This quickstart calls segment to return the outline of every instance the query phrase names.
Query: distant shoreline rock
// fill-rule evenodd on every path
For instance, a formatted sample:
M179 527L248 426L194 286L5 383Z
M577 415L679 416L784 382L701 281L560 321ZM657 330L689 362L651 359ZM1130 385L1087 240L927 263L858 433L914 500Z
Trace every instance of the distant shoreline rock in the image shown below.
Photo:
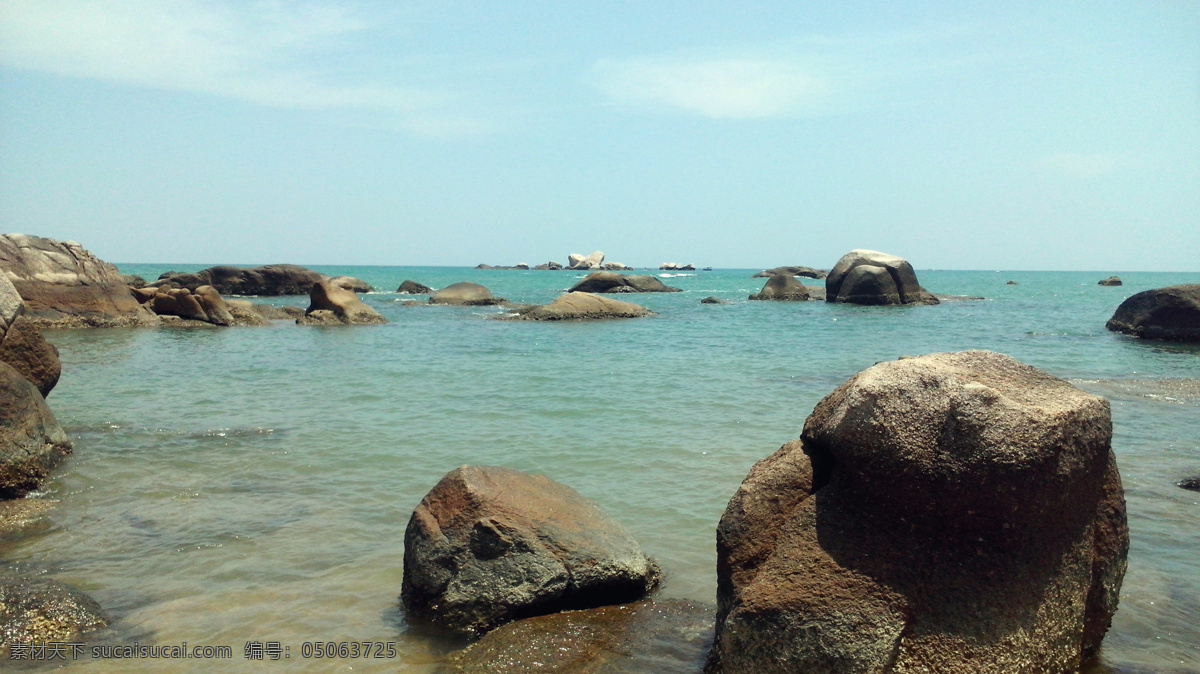
M1118 286L1122 286L1123 284L1122 280L1116 276L1112 276L1110 277L1099 281L1097 285L1104 286L1113 287Z
M646 275L623 275L608 271L599 271L590 274L570 288L568 292L611 293L682 292L679 288L667 286L654 276Z
M753 276L753 278L767 278L778 275L784 274L792 276L798 276L816 279L824 279L829 275L827 271L804 266L786 266L761 271Z
M1149 290L1134 294L1121 303L1105 326L1110 331L1120 332L1144 339L1189 342L1200 342L1200 284L1174 286Z

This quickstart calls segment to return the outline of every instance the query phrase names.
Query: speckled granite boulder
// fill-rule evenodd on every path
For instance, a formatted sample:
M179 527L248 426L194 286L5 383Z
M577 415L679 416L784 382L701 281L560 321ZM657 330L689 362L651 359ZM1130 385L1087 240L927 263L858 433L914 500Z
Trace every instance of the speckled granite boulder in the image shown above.
M802 672L1001 671L1074 672L1095 656L1116 609L1128 548L1124 498L1112 448L1109 403L1001 354L969 350L882 363L862 372L821 401L806 422L802 436L755 466L730 502L718 528L718 617L716 641L707 666L709 672Z
M512 620L560 611L629 602L642 598L657 586L661 574L656 564L647 558L629 532L598 506L570 488L541 475L532 475L503 468L464 466L448 473L424 498L411 516L406 532L401 600L409 617L455 631L480 634Z
M45 644L49 642L75 642L84 634L108 626L109 619L99 605L90 597L69 585L45 578L0 577L0 657L7 661L12 657L12 643L33 644ZM68 648L66 658L72 657Z

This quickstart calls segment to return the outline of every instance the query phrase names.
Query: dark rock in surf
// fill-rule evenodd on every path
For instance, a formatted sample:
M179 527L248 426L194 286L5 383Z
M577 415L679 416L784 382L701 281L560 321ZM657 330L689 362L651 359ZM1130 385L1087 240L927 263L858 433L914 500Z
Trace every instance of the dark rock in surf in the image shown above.
M561 611L629 602L642 598L657 586L661 573L626 530L598 506L568 487L540 475L527 474L503 468L464 466L448 473L424 498L411 517L405 533L403 581L401 599L408 616L454 631L480 634L512 620Z
M1200 475L1188 478L1186 478L1177 483L1178 486L1184 489L1195 491L1200 491Z
M705 304L729 304L726 301L715 297L710 296L704 298L700 300L700 303Z
M432 288L411 280L404 280L397 289L397 293L404 294L431 294L434 292Z
M1111 423L1108 402L1001 354L968 350L881 363L862 372L821 401L807 420L801 437L755 465L729 504L718 528L718 623L707 672L1027 671L1074 672L1096 656L1116 607L1129 549L1124 499L1111 445Z
M640 292L681 292L680 288L668 287L654 276L646 275L623 275L608 271L601 271L591 273L567 291L569 292L607 293Z
M792 276L798 276L816 279L825 279L829 273L825 271L804 266L785 266L766 270L756 273L753 278L767 278L778 275L784 274Z
M1144 291L1131 296L1121 303L1110 320L1106 324L1107 329L1146 339L1191 342L1200 342L1200 284L1174 286Z
M795 301L806 301L811 298L806 287L796 280L795 276L784 274L772 276L765 284L763 288L759 293L749 296L748 300Z
M329 279L326 275L300 266L288 264L273 264L248 269L225 265L216 266L194 273L167 272L151 285L186 288L193 291L199 286L210 285L223 295L251 295L264 296L305 295L309 293L314 283ZM339 283L367 289L360 292L370 291L370 286L363 281L349 277L339 277Z
M901 258L872 250L853 250L842 257L826 277L826 301L871 305L938 304L938 299L919 285L915 272L909 262Z
M1112 276L1110 277L1099 281L1097 285L1110 287L1117 286L1122 286L1123 284L1122 280L1116 276Z

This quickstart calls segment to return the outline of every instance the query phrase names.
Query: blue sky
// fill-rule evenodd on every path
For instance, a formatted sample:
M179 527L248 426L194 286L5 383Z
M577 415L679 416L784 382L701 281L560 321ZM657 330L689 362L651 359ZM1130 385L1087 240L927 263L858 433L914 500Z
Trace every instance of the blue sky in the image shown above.
M1200 244L1200 2L604 2L240 2L185 0L0 0L0 229L78 241L103 258L117 262L451 265L538 263L602 249L610 259L641 267L672 261L719 267L829 266L851 248L872 248L907 257L918 268L1198 271Z

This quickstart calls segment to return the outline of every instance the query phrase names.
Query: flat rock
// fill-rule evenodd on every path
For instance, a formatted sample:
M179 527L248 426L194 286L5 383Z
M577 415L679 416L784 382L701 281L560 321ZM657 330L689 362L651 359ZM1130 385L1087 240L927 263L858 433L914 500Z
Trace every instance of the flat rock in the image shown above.
M541 475L531 475L503 468L464 466L448 473L424 498L411 517L405 533L402 602L408 617L459 632L480 634L512 620L561 611L630 602L645 597L660 581L658 566L647 558L629 532L598 506L570 488Z
M637 318L654 315L651 311L638 305L584 292L568 292L547 305L521 308L516 312L515 317L524 320L554 321L559 320L590 320L624 318Z
M607 293L640 292L681 292L680 288L668 287L657 278L649 275L623 275L608 271L600 271L591 273L567 291L569 292Z
M1107 330L1125 333L1139 338L1189 342L1200 342L1200 284L1174 286L1144 291L1133 295L1122 302L1106 325Z

